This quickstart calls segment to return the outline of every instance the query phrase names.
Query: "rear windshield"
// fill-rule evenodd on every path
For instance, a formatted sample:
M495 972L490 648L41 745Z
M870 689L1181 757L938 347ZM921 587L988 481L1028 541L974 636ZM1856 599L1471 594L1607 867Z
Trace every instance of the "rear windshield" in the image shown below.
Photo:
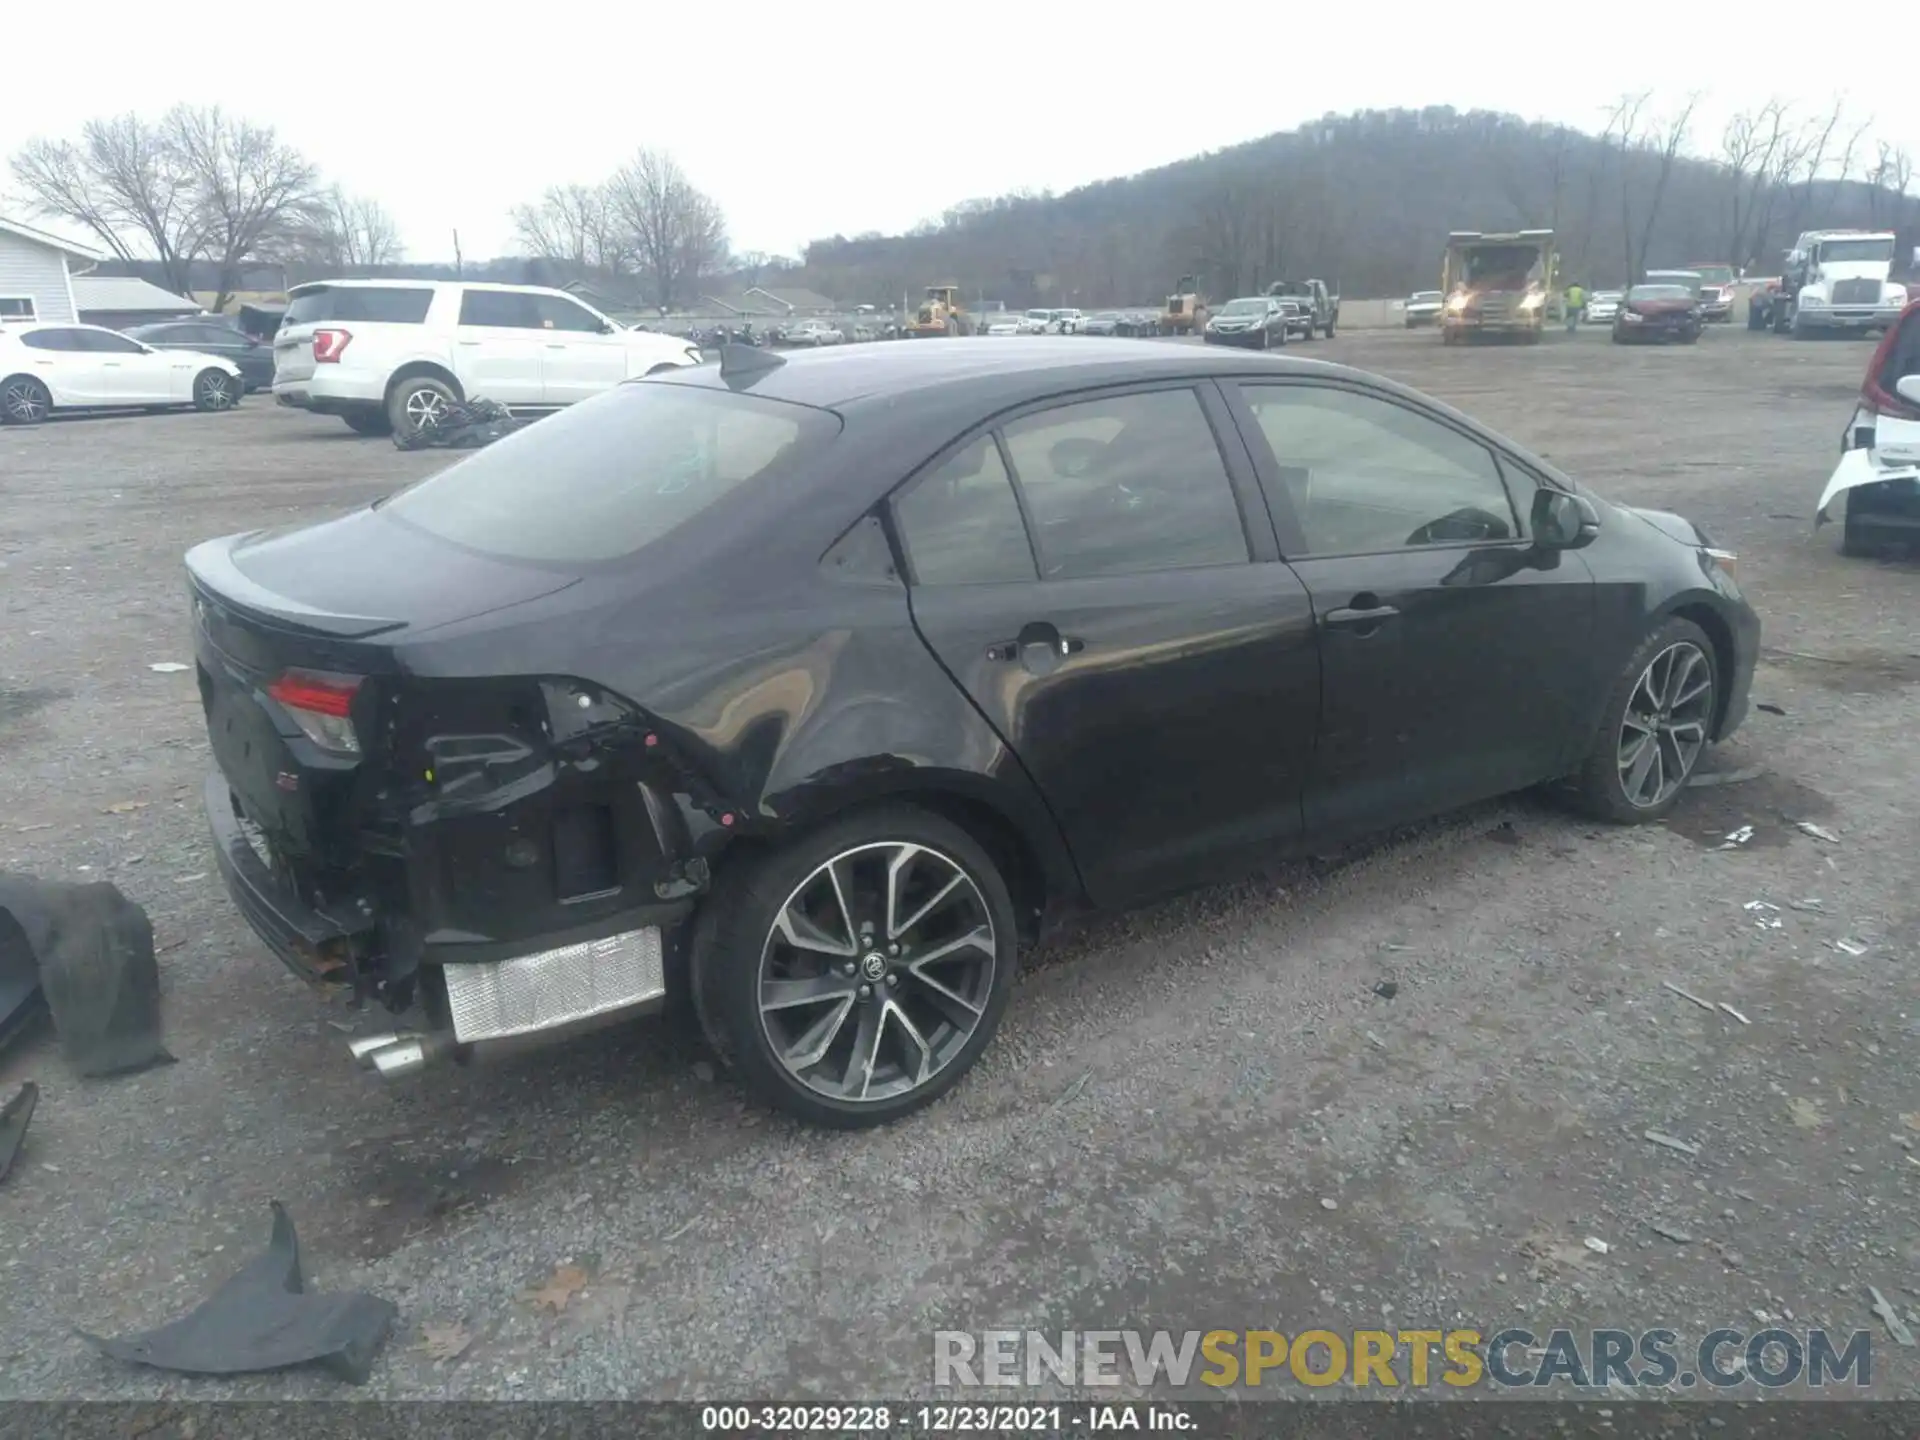
M625 383L507 437L391 497L381 512L454 543L491 555L540 563L596 564L628 556L676 530L738 487L833 441L840 422L831 412L730 392L657 382Z
M291 294L282 326L330 322L373 322L423 324L434 293L429 289L358 286L321 286L297 291Z
M1638 301L1692 299L1692 291L1684 285L1659 283L1635 286L1628 293L1628 299Z

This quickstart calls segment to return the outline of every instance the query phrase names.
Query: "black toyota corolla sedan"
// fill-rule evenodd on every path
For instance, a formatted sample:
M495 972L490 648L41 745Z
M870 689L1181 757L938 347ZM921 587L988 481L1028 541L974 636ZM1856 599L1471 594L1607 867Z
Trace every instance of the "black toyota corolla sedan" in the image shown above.
M1760 629L1725 552L1679 516L1616 506L1454 410L1377 376L1314 361L1080 337L776 354L730 347L721 362L623 385L509 437L376 504L325 523L208 541L187 555L200 684L216 766L205 795L225 883L263 941L299 973L380 1000L410 1028L355 1043L360 1060L387 1076L687 1000L715 1050L756 1094L818 1123L857 1127L913 1111L955 1084L989 1043L1007 1003L1021 946L1075 908L1130 906L1260 860L1558 780L1598 816L1625 824L1666 815L1703 752L1743 720Z

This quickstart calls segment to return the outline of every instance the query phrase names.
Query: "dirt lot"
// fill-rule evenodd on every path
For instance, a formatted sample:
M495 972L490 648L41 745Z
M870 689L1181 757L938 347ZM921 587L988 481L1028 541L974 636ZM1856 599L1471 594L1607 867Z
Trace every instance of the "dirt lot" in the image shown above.
M1920 1370L1869 1311L1874 1284L1920 1329L1920 983L1915 980L1920 562L1844 560L1809 520L1868 352L1715 329L1696 349L1615 349L1597 332L1531 349L1444 350L1432 333L1345 334L1310 351L1401 377L1475 413L1621 500L1684 510L1733 547L1767 633L1755 714L1712 763L1762 776L1695 792L1666 828L1601 831L1530 798L1466 813L1358 854L1311 861L1087 928L1034 956L996 1047L949 1101L885 1133L811 1134L746 1106L690 1037L646 1023L551 1054L385 1090L346 1063L344 1040L378 1021L323 1007L252 939L214 877L197 795L208 760L192 677L148 668L189 657L179 556L198 538L324 515L445 463L250 399L237 415L85 419L0 436L0 868L114 881L152 912L176 1065L123 1081L75 1083L44 1036L0 1061L0 1086L33 1076L45 1090L21 1166L0 1190L0 1395L337 1394L318 1376L186 1383L98 1358L71 1331L143 1328L184 1311L264 1240L270 1199L291 1207L318 1287L374 1289L402 1313L369 1389L390 1395L848 1398L928 1392L932 1329L1503 1325L1763 1329L1760 1317L1874 1333L1874 1392L1920 1395ZM557 1316L526 1294L567 1263L592 1277ZM424 1326L457 1327L471 1344L450 1364L417 1349ZM1694 1156L1644 1141L1649 1128L1699 1146ZM1745 1015L1696 1007L1663 980Z

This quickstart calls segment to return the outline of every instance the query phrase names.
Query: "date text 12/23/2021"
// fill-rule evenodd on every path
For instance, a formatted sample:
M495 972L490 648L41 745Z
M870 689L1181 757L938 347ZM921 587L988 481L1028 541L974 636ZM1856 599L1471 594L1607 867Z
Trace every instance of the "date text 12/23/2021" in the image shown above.
M701 1407L700 1429L707 1433L782 1435L820 1434L839 1435L896 1433L909 1436L959 1434L1054 1436L1114 1432L1197 1433L1198 1422L1188 1407L1144 1402L1060 1405L958 1404L898 1405L725 1405Z

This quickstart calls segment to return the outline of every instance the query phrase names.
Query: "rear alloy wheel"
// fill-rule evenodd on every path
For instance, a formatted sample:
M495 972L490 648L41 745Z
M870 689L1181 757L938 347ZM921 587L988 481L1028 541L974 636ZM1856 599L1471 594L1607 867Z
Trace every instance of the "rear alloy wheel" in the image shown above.
M240 400L241 382L223 371L208 369L200 373L195 379L192 392L195 409L204 412L226 411L235 408Z
M1676 804L1709 740L1717 711L1718 677L1711 642L1697 625L1677 617L1662 624L1637 648L1612 692L1600 735L1579 777L1579 789L1588 809L1601 818L1626 825L1662 819Z
M388 418L394 433L405 436L416 434L424 426L437 422L458 401L454 391L444 382L431 376L413 376L393 386L388 403Z
M32 375L9 377L0 387L0 423L24 425L39 423L47 418L52 408L50 393L42 382Z
M850 817L756 863L709 899L694 938L693 969L697 1009L716 1050L758 1097L815 1124L857 1129L895 1119L929 1103L957 1083L990 1041L1007 1003L1017 960L1012 901L992 861L967 834L939 817L905 808Z

